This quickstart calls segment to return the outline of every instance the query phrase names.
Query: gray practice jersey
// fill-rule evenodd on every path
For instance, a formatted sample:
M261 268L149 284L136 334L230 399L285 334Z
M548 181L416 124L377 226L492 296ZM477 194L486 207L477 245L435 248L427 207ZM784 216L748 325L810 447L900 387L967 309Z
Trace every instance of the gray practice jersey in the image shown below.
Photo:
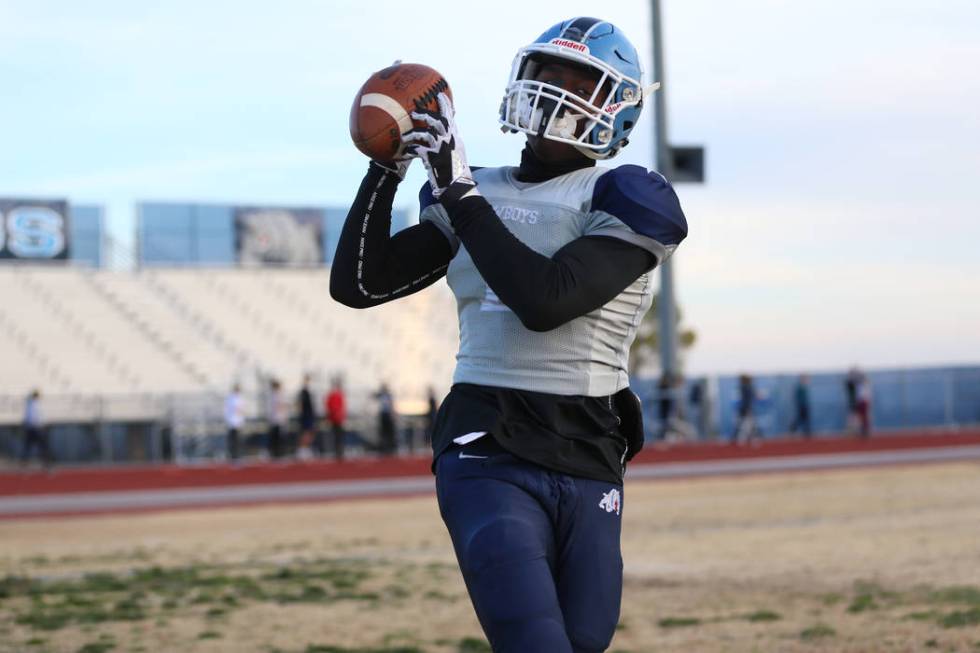
M628 353L641 319L650 306L653 292L653 271L645 273L610 302L549 332L529 331L488 286L454 233L445 210L437 203L430 203L422 209L421 219L432 221L448 238L455 254L446 275L457 302L461 338L453 382L468 383L555 394L597 396L610 395L628 386ZM480 191L509 230L530 248L549 258L571 241L584 236L616 237L651 251L660 263L686 235L686 222L671 213L669 198L676 205L676 196L663 177L636 166L623 166L614 169L589 167L538 183L525 183L515 180L516 168L484 168L473 171Z

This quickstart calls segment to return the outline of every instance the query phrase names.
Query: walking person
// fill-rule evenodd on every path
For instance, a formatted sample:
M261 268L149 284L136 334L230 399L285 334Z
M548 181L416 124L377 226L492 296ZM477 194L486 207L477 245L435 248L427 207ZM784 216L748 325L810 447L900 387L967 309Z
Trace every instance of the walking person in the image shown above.
M392 455L397 451L396 430L396 418L393 397L387 384L383 382L374 397L378 402L378 425L379 431L378 450L383 455Z
M281 384L277 379L271 379L269 389L266 398L266 407L265 414L268 430L267 448L269 457L274 460L281 458L284 453L284 441L288 424L288 405L283 396Z
M224 404L224 419L227 431L227 453L229 460L236 461L240 456L239 442L242 428L244 424L244 402L239 384L235 384L230 393L226 396Z
M313 448L316 425L316 417L312 393L309 388L310 376L304 374L302 387L297 397L299 412L300 435L297 451L297 457L301 459L309 459L313 457Z
M432 436L438 410L438 399L435 391L430 385L427 391L427 409L425 423L424 441L427 446L431 446L432 440Z
M688 402L691 408L692 416L692 422L698 440L707 439L710 434L710 410L708 392L708 380L705 378L698 378L691 382L688 395Z
M737 421L732 435L731 444L736 445L741 443L752 444L759 433L758 427L755 418L755 405L757 397L752 376L748 374L741 374L738 380L738 393L739 397L737 409Z
M845 432L852 434L857 431L859 421L858 408L858 385L860 378L860 373L857 367L852 367L848 372L844 379L846 404Z
M867 375L863 371L859 371L855 383L855 411L857 418L858 433L861 439L868 439L871 435L871 413L872 391L870 380Z
M789 429L790 433L795 433L798 429L802 432L803 437L809 439L812 434L811 416L810 407L810 388L808 375L802 373L799 377L794 387L793 399L794 411L794 417Z
M325 400L325 412L332 436L334 456L337 461L342 461L344 457L346 431L345 430L346 414L346 402L341 379L338 377L333 380L331 390Z
M26 466L31 456L33 449L37 448L41 462L45 467L49 467L54 463L49 444L47 431L42 417L41 398L41 390L35 389L29 393L25 402L23 421L24 440L21 455L21 466Z
M593 18L577 18L556 24L517 54L501 108L500 123L507 132L527 135L519 166L470 169L449 96L439 93L439 112L413 112L418 127L403 136L428 172L429 182L420 193L421 223L390 236L390 214L395 193L411 160L371 163L343 227L331 274L331 296L349 307L367 308L413 294L445 276L457 300L460 335L453 385L439 410L432 440L438 503L475 611L495 653L592 653L606 650L618 623L622 586L621 530L624 464L644 445L639 401L629 388L628 349L652 300L653 271L687 235L686 221L674 191L664 177L637 166L597 167L624 148L650 88L642 88L638 54L616 25Z

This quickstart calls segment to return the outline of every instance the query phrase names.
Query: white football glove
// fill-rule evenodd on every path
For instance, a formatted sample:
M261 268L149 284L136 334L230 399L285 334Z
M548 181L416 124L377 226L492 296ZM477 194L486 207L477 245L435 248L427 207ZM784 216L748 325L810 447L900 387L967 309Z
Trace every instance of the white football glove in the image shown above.
M439 199L452 187L453 191L446 199L450 197L457 199L475 189L476 184L466 159L465 150L456 127L452 102L444 92L437 96L440 112L432 112L419 107L410 115L414 120L425 124L425 128L417 127L402 135L402 139L406 146L406 154L419 157L425 165L434 197Z

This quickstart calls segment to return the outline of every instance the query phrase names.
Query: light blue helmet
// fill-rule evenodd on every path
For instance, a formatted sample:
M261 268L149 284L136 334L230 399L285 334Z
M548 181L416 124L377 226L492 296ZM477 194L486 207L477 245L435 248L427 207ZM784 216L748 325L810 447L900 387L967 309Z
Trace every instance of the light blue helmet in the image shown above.
M636 49L619 29L610 23L595 18L579 17L556 24L517 53L500 111L500 123L504 132L522 132L573 145L586 156L595 159L605 159L613 156L628 143L628 136L640 116L644 96L657 88L659 83L643 89L641 85L641 67ZM584 99L560 87L533 79L541 62L550 58L563 60L574 65L594 70L600 77L592 98ZM609 89L605 97L600 97L603 89Z

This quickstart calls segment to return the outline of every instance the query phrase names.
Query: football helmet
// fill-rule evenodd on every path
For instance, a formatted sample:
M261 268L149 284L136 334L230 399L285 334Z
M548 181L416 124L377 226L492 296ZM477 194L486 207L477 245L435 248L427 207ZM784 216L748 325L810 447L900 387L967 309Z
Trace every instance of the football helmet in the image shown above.
M569 144L590 158L605 159L613 156L628 143L628 136L641 114L644 97L659 87L657 83L643 89L640 81L642 72L636 49L619 29L610 23L596 18L578 17L554 25L533 42L517 52L501 106L499 121L503 132L521 132ZM588 70L596 75L598 82L591 98L582 98L572 90L534 79L543 63L555 60Z

